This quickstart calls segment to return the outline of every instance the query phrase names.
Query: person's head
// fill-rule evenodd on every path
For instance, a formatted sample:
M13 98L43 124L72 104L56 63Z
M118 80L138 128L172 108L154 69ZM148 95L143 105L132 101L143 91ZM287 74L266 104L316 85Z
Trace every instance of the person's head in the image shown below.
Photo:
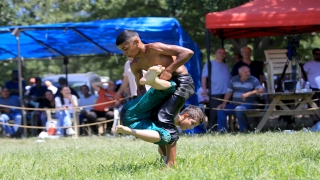
M60 91L62 96L65 97L69 97L70 94L71 96L71 91L69 86L61 86L61 90Z
M107 90L110 92L115 92L117 87L115 82L110 80L106 83L108 83Z
M37 77L34 79L36 80L35 83L37 87L40 87L42 85L42 81L41 78Z
M67 79L63 77L60 77L58 80L59 85L62 86L66 86L67 84Z
M34 85L36 81L36 79L34 78L30 78L29 82L30 82L31 85Z
M9 89L5 87L4 86L1 90L1 97L5 99L9 97L10 95Z
M81 93L85 96L89 95L89 87L86 85L82 85L80 88Z
M119 49L123 52L123 54L129 58L133 58L137 56L139 54L140 50L140 48L143 44L141 41L141 40L138 33L134 31L130 30L125 30L118 35L116 39L116 44Z
M249 67L247 66L241 66L238 70L238 71L240 78L244 79L245 81L247 79L251 76Z
M252 53L252 52L251 48L247 47L242 47L241 50L241 54L244 60L250 60Z
M45 98L50 101L52 101L54 99L53 92L51 90L47 90L45 93Z
M312 51L314 59L314 60L319 61L320 61L320 49L318 48L314 48Z
M49 87L53 85L52 84L50 81L47 80L44 82L45 86Z
M236 63L242 60L242 55L238 53L235 53L233 56L234 63Z
M12 80L17 81L18 81L18 71L17 70L13 70L12 73Z
M226 55L226 52L224 48L220 48L216 50L215 56L215 60L221 62L225 59Z
M181 129L181 130L185 130L195 128L193 127L197 126L202 123L203 119L204 119L204 115L202 111L198 106L190 105L187 108L182 111L179 115L179 125Z

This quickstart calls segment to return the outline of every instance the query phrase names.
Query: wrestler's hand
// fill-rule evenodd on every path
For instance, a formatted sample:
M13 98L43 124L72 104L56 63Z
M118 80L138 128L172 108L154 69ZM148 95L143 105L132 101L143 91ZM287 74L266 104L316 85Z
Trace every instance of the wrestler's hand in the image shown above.
M172 76L173 75L169 72L165 70L161 73L160 78L161 79L166 80L170 80Z
M119 93L117 92L115 96L115 99L118 100L119 100L121 93Z

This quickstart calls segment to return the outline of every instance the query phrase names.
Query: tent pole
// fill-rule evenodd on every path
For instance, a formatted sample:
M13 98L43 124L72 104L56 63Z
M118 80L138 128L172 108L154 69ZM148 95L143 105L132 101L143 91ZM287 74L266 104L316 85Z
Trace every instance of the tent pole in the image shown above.
M17 27L12 33L16 38L17 44L17 53L18 71L18 75L19 93L19 100L22 108L23 107L24 109L24 104L22 98L23 100L23 93L22 78L21 59L20 42L20 31ZM27 120L25 114L26 113L23 109L22 111L23 125L27 125ZM27 136L27 130L25 127L23 133L26 138Z
M206 46L207 56L207 60L208 76L207 87L206 87L207 89L202 89L202 91L204 91L208 89L209 103L208 104L209 108L210 118L212 118L211 114L212 108L210 101L211 101L211 72L212 74L211 69L211 67L212 65L210 61L210 48L211 50L210 43L210 34L209 29L206 29ZM212 119L208 119L209 122ZM213 128L212 126L211 128Z

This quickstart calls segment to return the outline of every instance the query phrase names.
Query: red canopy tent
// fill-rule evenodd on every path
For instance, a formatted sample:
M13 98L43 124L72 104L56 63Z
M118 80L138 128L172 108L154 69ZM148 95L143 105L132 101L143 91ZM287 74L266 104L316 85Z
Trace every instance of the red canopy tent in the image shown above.
M295 34L299 33L320 31L320 0L255 0L235 8L219 12L209 13L206 16L206 29L217 36L222 39L245 38L263 36L272 36L290 34Z

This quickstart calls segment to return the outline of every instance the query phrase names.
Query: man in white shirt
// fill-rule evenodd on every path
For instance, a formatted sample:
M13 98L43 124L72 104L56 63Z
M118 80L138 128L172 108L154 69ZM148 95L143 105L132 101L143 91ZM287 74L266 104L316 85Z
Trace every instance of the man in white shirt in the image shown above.
M129 87L130 91L130 93L129 97L134 98L138 97L137 96L137 88L135 80L135 77L132 72L130 66L130 62L131 64L132 59L130 59L125 63L124 67L124 71L123 76L122 83L116 95L116 99L119 99L120 95L125 91L125 89ZM151 87L148 85L146 85L146 90L147 90ZM143 71L143 73L144 75L146 71Z
M57 94L56 93L58 89L57 87L53 86L51 82L49 81L45 81L44 83L47 87L47 89L52 91L53 94Z

